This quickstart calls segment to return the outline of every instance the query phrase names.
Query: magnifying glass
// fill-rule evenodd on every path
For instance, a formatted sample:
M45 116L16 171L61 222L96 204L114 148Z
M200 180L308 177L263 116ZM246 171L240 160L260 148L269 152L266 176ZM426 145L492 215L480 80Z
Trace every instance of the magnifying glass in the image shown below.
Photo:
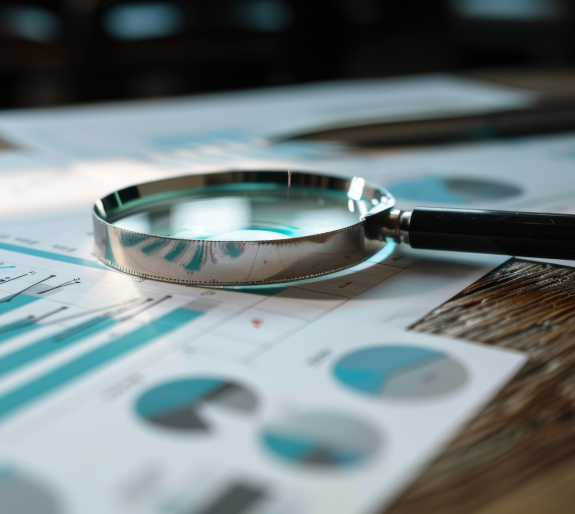
M193 285L250 285L278 283L315 277L349 268L375 255L389 242L405 243L416 249L445 250L575 260L575 215L419 207L410 212L397 209L394 197L384 189L361 178L346 179L312 172L260 171L227 171L222 172L186 176L145 183L117 191L97 201L93 210L95 245L97 257L113 268L144 278Z

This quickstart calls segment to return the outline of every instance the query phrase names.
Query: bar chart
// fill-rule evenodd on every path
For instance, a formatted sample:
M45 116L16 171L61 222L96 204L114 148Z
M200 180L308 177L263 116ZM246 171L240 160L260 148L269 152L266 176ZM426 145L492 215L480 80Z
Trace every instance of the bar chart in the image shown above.
M87 374L139 348L201 316L203 312L194 310L192 301L190 304L176 309L142 326L109 341L59 366L0 396L0 421L14 411ZM5 361L0 363L0 370L10 370L51 353L56 346L49 346L55 340L51 338L47 341L39 341L14 354L7 356ZM98 323L90 321L83 325L83 329L61 340L61 344L68 340L69 344L108 328L118 321L108 318ZM63 336L59 334L56 338Z

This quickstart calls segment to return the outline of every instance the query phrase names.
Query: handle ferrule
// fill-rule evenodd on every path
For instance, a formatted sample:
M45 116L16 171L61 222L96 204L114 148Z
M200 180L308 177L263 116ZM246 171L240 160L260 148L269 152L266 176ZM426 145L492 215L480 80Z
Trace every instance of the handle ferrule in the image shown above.
M385 220L385 224L381 229L381 235L383 239L391 239L397 243L410 243L409 233L410 219L412 212L404 211L397 209L393 209L388 214Z

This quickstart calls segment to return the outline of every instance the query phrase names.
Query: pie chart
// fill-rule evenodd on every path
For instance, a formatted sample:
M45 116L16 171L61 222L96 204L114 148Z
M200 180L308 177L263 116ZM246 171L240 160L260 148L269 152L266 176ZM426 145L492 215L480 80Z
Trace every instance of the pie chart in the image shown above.
M448 177L443 177L435 175L427 175L418 178L408 179L390 184L387 189L397 198L411 201L440 203L462 205L476 202L504 200L521 194L522 190L515 186L490 180Z
M338 361L332 371L341 384L358 392L372 396L402 399L422 399L444 395L455 391L464 385L467 379L467 371L463 365L443 352L426 348L404 345L391 345L366 348L347 354Z
M58 514L61 512L59 503L49 490L39 483L37 483L26 476L22 475L11 467L4 467L0 465L0 511L4 514Z
M381 438L376 430L362 421L336 413L319 412L321 413L305 413L285 419L267 426L262 432L261 438L267 450L276 457L295 465L314 468L343 468L360 464L372 457L379 448L381 443Z
M165 383L151 389L142 395L136 403L136 412L144 420L155 425L170 429L193 432L208 432L211 428L210 423L203 416L202 409L208 407L234 412L240 414L248 414L255 410L257 404L257 400L254 394L239 384L214 377L194 378L175 381Z

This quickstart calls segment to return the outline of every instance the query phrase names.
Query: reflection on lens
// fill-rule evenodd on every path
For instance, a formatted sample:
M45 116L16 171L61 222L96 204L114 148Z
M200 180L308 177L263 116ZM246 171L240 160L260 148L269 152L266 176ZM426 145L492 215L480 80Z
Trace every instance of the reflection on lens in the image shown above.
M247 230L237 230L209 238L210 240L229 241L247 241L270 240L285 239L290 236L277 232L266 230L249 229Z
M158 203L147 207L145 212L135 212L115 222L116 226L137 232L186 239L201 239L225 241L247 241L285 239L338 230L358 223L360 217L373 207L372 202L358 196L358 187L353 199L346 192L293 186L279 189L273 184L254 184L252 189L241 187L224 190L205 190L185 197L177 201Z

